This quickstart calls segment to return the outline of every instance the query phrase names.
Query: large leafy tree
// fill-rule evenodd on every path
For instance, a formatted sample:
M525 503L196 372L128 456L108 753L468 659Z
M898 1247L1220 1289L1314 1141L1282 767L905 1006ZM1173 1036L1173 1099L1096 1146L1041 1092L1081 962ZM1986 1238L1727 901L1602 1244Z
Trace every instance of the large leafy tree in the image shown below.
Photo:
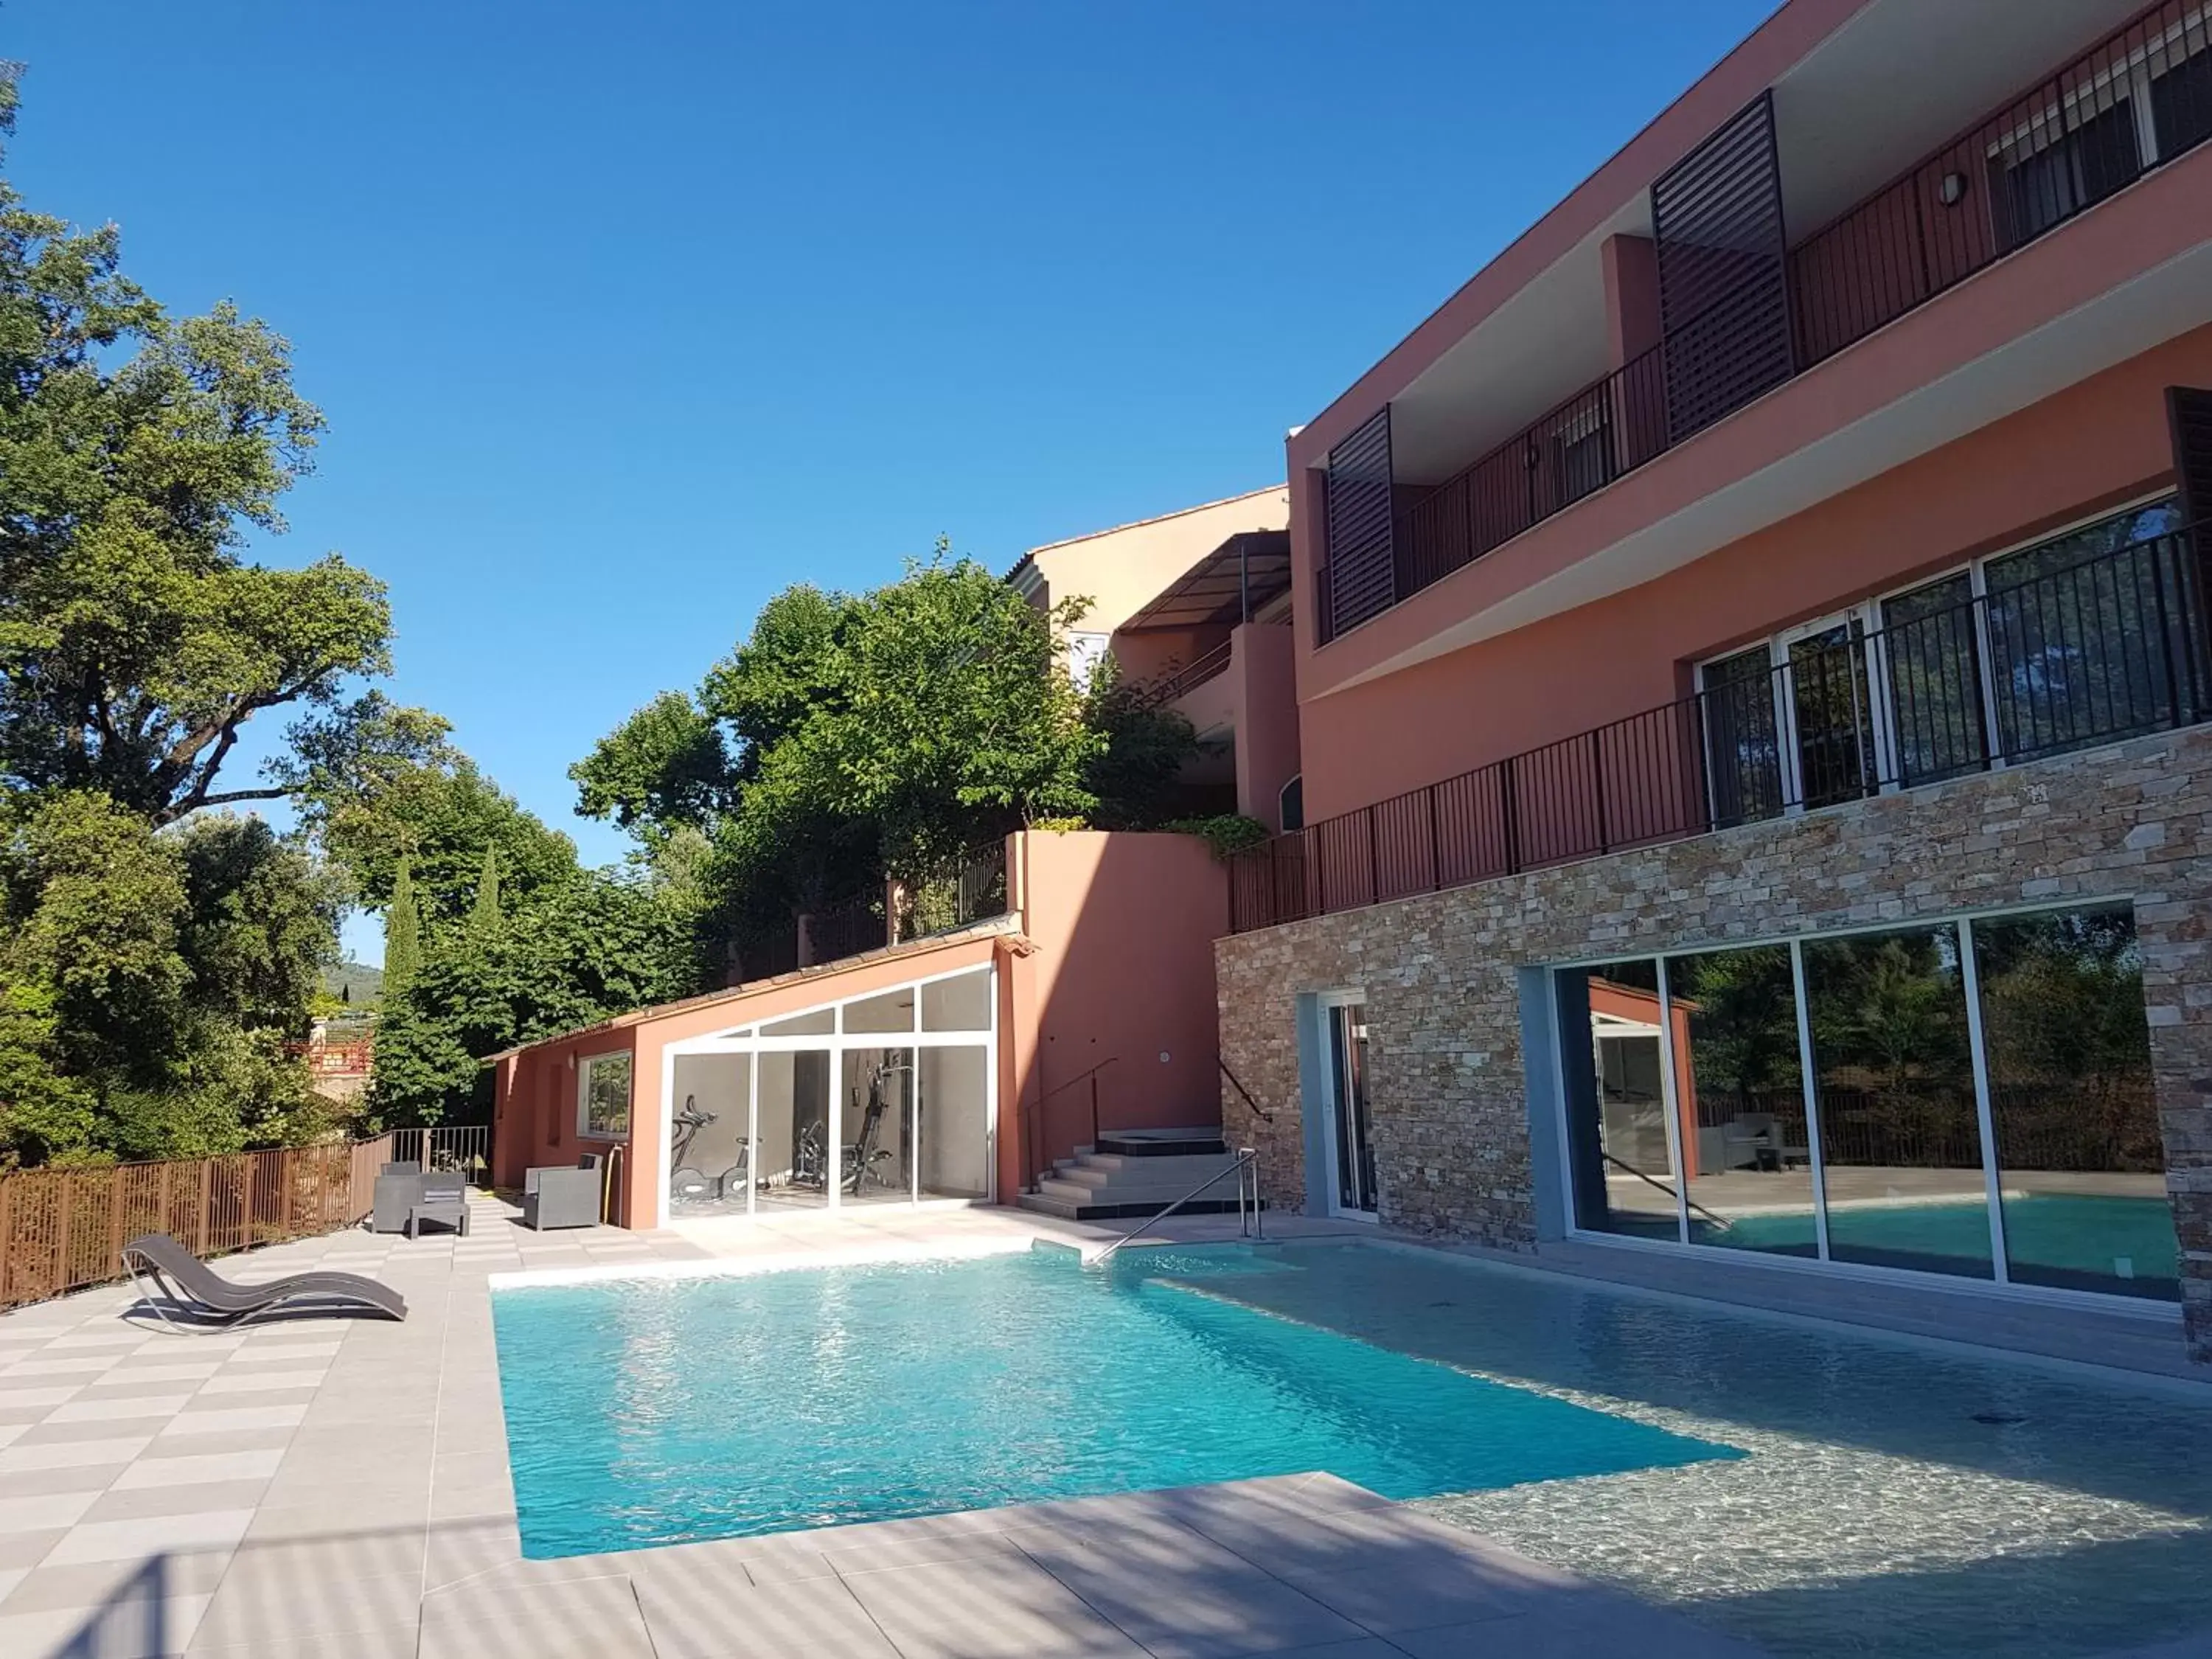
M761 611L748 638L708 673L696 699L669 692L641 709L574 769L583 815L611 818L638 835L653 859L675 831L696 832L714 848L706 875L728 928L788 926L789 915L866 891L887 872L913 877L974 842L1042 820L1137 827L1164 817L1173 777L1194 747L1188 724L1102 677L1086 694L1066 670L1063 632L1083 614L1079 599L1043 612L974 562L952 559L941 543L936 558L910 567L902 580L861 595L835 593L802 584L775 596Z
M292 386L289 348L281 336L226 303L204 317L173 318L121 272L116 228L85 232L30 210L0 180L0 777L21 787L95 791L159 826L207 805L279 798L281 781L226 781L221 776L249 719L272 710L295 710L304 729L349 725L358 711L343 696L352 678L388 670L389 611L380 583L333 556L295 570L250 564L241 552L250 532L282 530L277 500L309 467L324 419Z
M310 465L323 418L293 387L287 343L228 304L198 317L173 317L123 274L115 228L85 231L27 208L0 178L0 1162L211 1152L315 1133L321 1121L291 1045L305 1035L318 971L334 950L337 892L304 853L257 822L206 810L295 794L310 774L331 789L425 721L359 694L358 678L388 667L389 611L380 583L334 556L289 570L250 562L248 538L283 529L277 501ZM241 775L234 761L247 723L289 718L293 743L263 776ZM0 72L0 138L14 130L14 83Z

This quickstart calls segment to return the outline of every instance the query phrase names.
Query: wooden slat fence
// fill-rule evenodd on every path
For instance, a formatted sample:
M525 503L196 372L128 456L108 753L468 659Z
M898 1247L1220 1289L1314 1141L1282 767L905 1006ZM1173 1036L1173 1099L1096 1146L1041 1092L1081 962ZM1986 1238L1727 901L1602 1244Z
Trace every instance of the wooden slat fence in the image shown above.
M125 1241L146 1232L167 1231L202 1257L335 1231L355 1224L371 1212L374 1177L393 1152L394 1136L388 1133L366 1140L254 1152L202 1159L142 1163L83 1170L38 1170L0 1175L0 1309L33 1302L122 1276L118 1254Z

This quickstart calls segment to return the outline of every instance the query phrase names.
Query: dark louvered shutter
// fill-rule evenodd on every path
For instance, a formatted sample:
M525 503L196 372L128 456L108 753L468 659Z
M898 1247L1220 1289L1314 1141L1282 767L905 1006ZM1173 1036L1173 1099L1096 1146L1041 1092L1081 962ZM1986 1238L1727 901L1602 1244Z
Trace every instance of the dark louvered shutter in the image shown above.
M2196 633L2212 662L2212 390L2169 386L2166 393L2172 447L2185 533L2189 538L2188 604L2196 612Z
M1653 184L1651 201L1661 295L1670 441L1679 442L1787 379L1793 372L1784 222L1771 93L1766 92Z
M1326 479L1326 504L1330 629L1332 635L1342 633L1389 608L1395 600L1393 520L1393 475L1389 407L1386 405L1329 452Z

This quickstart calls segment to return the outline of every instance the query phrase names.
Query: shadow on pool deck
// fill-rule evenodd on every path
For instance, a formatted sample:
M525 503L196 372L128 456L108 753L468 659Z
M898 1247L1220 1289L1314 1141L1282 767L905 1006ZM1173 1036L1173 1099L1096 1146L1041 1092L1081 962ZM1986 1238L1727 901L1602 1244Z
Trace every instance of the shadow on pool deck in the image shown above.
M195 1578L188 1553L150 1558L50 1651L59 1659L107 1659L182 1651L252 1659L344 1654L350 1659L760 1659L804 1653L822 1659L1054 1659L1057 1656L1305 1654L1311 1659L1426 1659L1503 1651L1594 1659L1632 1651L1659 1659L1752 1659L1755 1650L1607 1589L1560 1573L1324 1476L1292 1478L545 1562L521 1562L459 1576L483 1522L433 1528L432 1559L450 1563L428 1594L391 1574L386 1532L343 1532L240 1551L213 1587L181 1595Z

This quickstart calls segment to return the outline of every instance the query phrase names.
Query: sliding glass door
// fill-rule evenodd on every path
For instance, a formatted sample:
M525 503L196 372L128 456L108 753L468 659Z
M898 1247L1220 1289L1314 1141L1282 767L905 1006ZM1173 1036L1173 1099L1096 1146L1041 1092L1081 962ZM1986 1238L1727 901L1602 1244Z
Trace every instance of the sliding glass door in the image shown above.
M1555 970L1569 1197L1577 1231L2064 1289L2178 1300L2179 1258L2150 1066L2142 965L2130 910L2113 906L1982 917Z

